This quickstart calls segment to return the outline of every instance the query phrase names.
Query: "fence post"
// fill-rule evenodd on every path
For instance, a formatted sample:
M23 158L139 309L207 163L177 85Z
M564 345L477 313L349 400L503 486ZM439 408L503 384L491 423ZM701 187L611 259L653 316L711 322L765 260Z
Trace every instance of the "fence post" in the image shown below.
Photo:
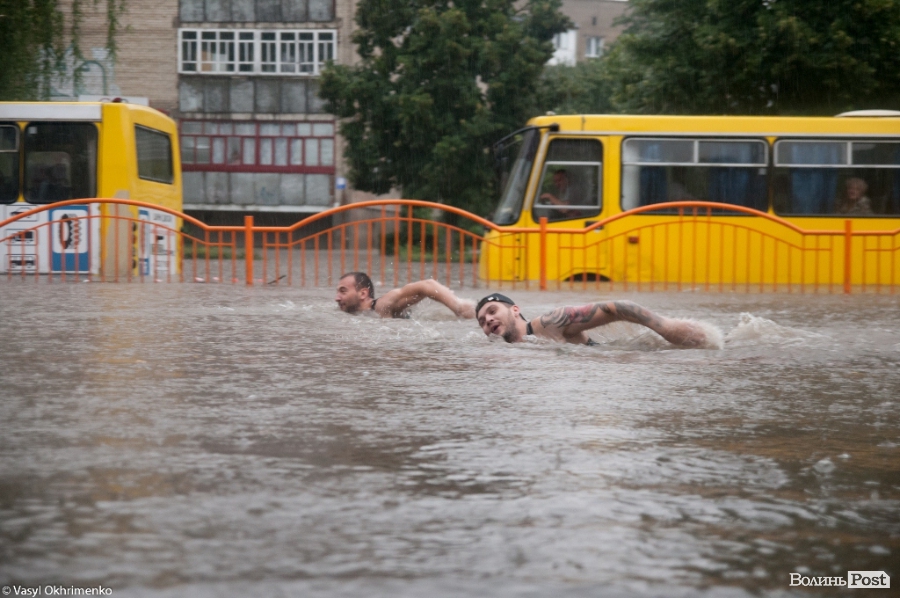
M845 222L844 244L845 242L844 253L844 294L851 294L851 270L852 248L852 221L848 219Z
M546 244L547 226L548 218L542 215L539 219L540 230L539 255L539 266L540 270L539 287L541 291L546 290L547 286L546 259Z
M249 287L253 285L253 250L254 246L253 239L253 215L246 215L244 220L245 236L245 255L246 277L246 283Z

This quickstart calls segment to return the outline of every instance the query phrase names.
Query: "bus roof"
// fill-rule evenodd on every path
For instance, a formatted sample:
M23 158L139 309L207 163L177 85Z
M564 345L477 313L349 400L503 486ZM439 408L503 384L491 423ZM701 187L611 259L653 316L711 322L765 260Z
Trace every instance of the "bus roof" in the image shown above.
M31 102L0 102L0 120L22 121L81 121L98 122L102 120L102 104L98 103Z
M622 134L635 133L663 135L677 133L710 134L748 134L777 136L784 135L847 135L900 136L900 116L858 116L853 118L839 117L743 116L685 116L663 115L555 115L536 117L529 121L529 126L548 127L553 124L559 125L560 132L580 132L600 134Z

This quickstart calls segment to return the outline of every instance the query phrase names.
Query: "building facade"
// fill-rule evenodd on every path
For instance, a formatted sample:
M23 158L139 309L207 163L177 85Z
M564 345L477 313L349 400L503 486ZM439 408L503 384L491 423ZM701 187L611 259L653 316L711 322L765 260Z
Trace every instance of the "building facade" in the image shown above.
M338 39L340 26L336 0L180 0L177 35L178 111L180 123L186 207L194 209L245 210L250 206L261 210L299 212L318 211L334 204L338 157L335 118L325 112L318 94L320 72L327 62L338 59Z
M153 3L129 2L123 18L115 64L105 60L103 6L87 6L81 51L92 59L69 65L71 70L80 69L81 82L75 86L73 77L61 77L54 99L120 97L147 104L170 114L180 125L185 210L195 212L269 212L308 213L326 209L341 199L335 192L341 178L340 147L334 116L326 113L318 94L320 72L327 61L353 62L350 38L354 2L350 0L163 0Z
M555 53L549 64L560 64L572 66L578 62L600 57L608 46L617 38L622 28L616 24L617 19L623 15L628 6L626 0L562 0L561 11L571 19L574 25L573 29L555 36L554 41Z

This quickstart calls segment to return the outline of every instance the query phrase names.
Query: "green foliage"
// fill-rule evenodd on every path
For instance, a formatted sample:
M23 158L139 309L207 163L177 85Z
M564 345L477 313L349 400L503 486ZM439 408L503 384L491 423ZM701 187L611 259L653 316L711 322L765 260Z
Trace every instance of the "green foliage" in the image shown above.
M609 113L613 109L610 100L610 83L606 75L603 60L591 59L572 66L560 65L546 67L538 83L537 98L538 113L552 111L558 114L598 114Z
M34 100L47 99L50 94L50 81L62 64L66 47L70 48L76 61L83 59L80 44L81 25L83 17L82 8L85 0L71 0L70 27L66 31L64 15L60 8L61 0L0 0L0 45L4 58L0 62L0 100ZM115 59L116 37L127 0L106 0L107 44L111 59ZM80 72L77 68L74 73L77 82ZM97 5L100 0L91 0L92 4Z
M626 32L617 41L604 61L615 108L621 112L652 113L754 114L833 114L844 110L874 108L897 108L900 100L900 4L894 0L710 0L631 0Z
M353 37L362 62L355 66L331 65L323 73L320 95L327 101L326 109L344 119L340 130L347 142L345 153L354 187L379 194L400 187L405 197L438 201L485 214L493 202L491 144L533 116L536 81L552 52L551 38L569 26L568 19L558 12L559 0L528 0L522 4L508 0L360 0L355 18L359 27Z
M62 54L63 17L56 7L56 0L0 0L0 45L4 56L0 64L0 100L25 100L43 97L49 94L49 81L57 62Z

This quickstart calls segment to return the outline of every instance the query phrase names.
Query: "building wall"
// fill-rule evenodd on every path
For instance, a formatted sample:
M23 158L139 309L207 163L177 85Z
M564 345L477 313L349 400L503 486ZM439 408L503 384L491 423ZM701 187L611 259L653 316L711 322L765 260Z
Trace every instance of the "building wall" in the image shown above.
M146 98L152 107L171 113L177 108L176 32L178 24L173 20L178 14L178 0L156 0L152 2L128 2L126 12L121 18L117 39L118 51L115 63L110 60L105 49L106 39L106 2L82 2L81 48L85 60L77 62L71 52L67 53L66 69L54 83L53 98L57 100L76 99L80 96L118 97L127 96ZM71 0L63 0L60 5L66 18L67 30L71 23ZM72 71L80 67L82 75L81 85L76 89Z
M587 52L588 40L593 37L602 39L605 49L621 34L622 28L614 25L614 21L624 14L628 6L628 2L621 0L563 0L561 11L569 17L575 25L576 38L575 45L575 61L582 61L589 58Z
M122 21L123 29L118 39L118 49L116 75L117 83L126 95L146 97L150 100L150 106L169 113L175 113L177 105L177 73L174 68L177 54L175 17L179 0L155 0L151 2L127 2L127 10ZM89 6L93 3L82 3Z

